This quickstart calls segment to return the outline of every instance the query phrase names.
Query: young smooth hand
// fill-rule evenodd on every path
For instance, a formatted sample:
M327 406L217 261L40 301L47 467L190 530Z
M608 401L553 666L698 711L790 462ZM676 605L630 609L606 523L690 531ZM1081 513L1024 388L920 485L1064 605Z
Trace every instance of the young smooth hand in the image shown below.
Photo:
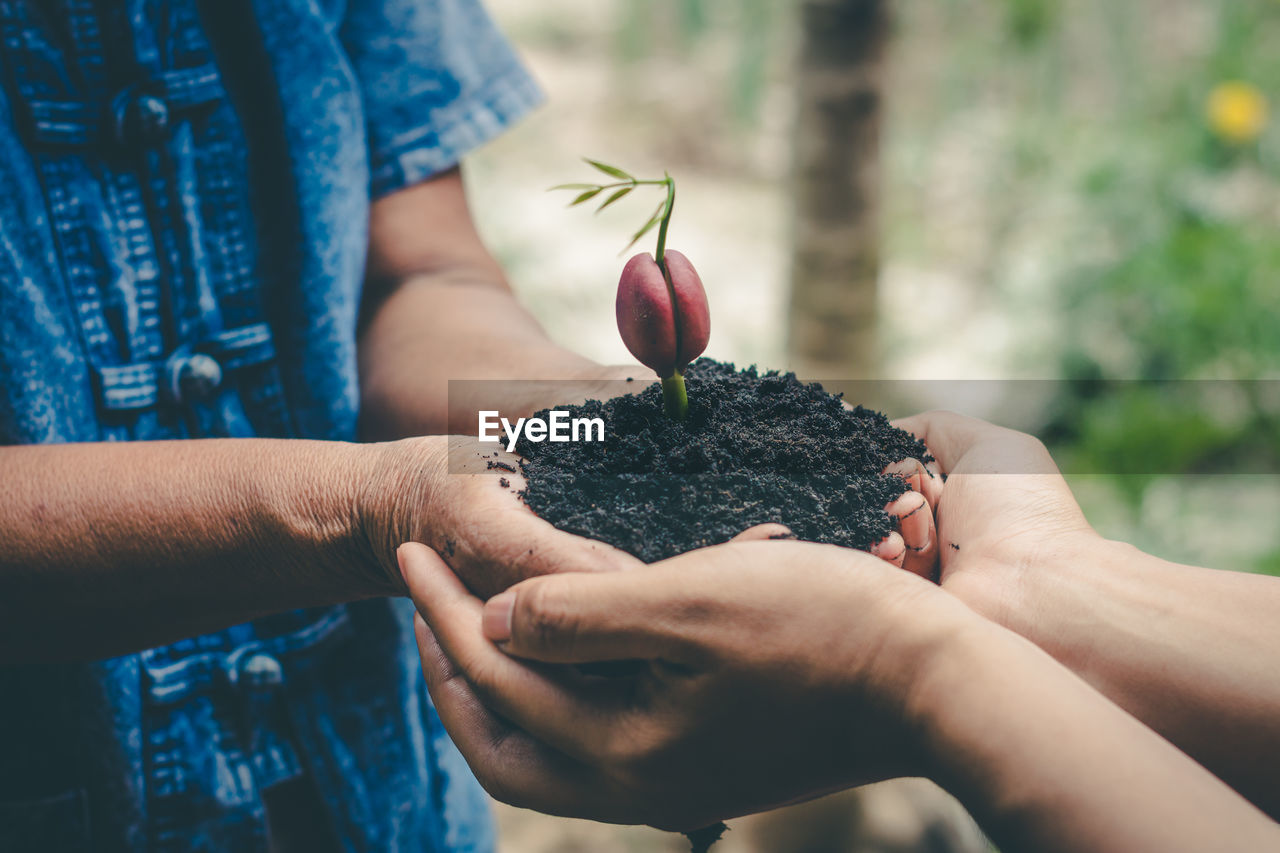
M917 727L908 707L912 691L941 646L979 618L931 583L863 553L808 543L757 541L724 544L623 573L538 577L484 603L470 594L433 551L411 543L399 550L402 569L419 612L418 635L428 685L442 719L483 784L501 800L551 813L684 830L873 780L923 772ZM644 672L632 678L599 679L562 664L644 660Z
M1032 436L952 413L932 412L897 423L924 441L948 476L937 506L941 586L978 612L1035 643L1126 710L1192 756L1274 817L1280 817L1280 782L1275 774L1280 746L1280 579L1171 563L1094 532L1043 444Z
M399 550L402 569L419 610L416 631L428 686L442 720L481 782L497 799L554 814L686 830L860 783L901 775L929 775L961 799L1004 849L1122 853L1134 850L1274 849L1280 829L1187 756L1125 714L1033 645L980 617L934 585L862 553L809 543L732 542L631 571L606 574L563 574L531 579L482 605L429 549L412 543ZM603 679L571 665L622 660L639 663L638 675Z
M1044 444L1033 436L949 412L931 412L898 421L894 425L921 438L937 461L935 471L946 475L945 487L941 476L924 480L937 525L939 580L946 589L972 605L983 604L979 611L1000 621L987 607L996 607L1011 596L1010 582L1016 584L1023 573L1042 571L1045 565L1056 565L1066 555L1102 541L1088 523Z

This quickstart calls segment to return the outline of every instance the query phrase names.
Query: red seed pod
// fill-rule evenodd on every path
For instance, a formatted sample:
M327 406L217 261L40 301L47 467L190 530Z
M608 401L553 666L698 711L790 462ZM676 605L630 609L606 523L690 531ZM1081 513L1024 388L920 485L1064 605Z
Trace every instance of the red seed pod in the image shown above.
M637 254L625 266L620 279L616 304L617 323L624 343L637 360L655 370L662 379L681 371L706 349L710 333L709 308L705 292L696 270L684 255L669 249L663 255L672 281L669 289L660 267L649 253Z

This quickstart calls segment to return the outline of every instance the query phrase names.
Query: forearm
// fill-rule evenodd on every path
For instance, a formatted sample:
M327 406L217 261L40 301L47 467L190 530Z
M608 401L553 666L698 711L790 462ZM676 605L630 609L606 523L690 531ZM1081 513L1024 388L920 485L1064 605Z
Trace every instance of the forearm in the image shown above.
M1060 559L1062 564L1039 566L1002 579L992 575L988 585L1005 585L1001 603L982 610L1040 646L1130 713L1163 735L1273 816L1280 815L1280 782L1274 770L1280 751L1280 581L1265 577L1175 565L1146 555L1126 545L1093 538Z
M638 369L607 368L552 342L501 281L498 271L447 270L412 278L397 286L377 308L361 336L362 431L367 437L380 439L427 434L475 434L477 409L492 408L511 418L526 416L544 407L617 392L609 383L637 373ZM449 380L517 380L518 385L476 383L467 387L467 399L455 399L450 411Z
M502 269L484 245L472 222L460 169L454 168L431 179L380 199L372 206L359 358L362 395L361 431L366 438L384 439L437 434L475 434L477 409L498 409L507 417L522 417L549 406L618 393L608 380L623 379L633 371L605 368L551 341L511 292ZM521 385L471 385L450 408L449 379L519 380ZM548 380L544 386L526 380Z
M958 640L954 649L928 671L914 702L925 736L926 751L935 758L933 775L973 812L1002 849L1050 851L1217 850L1262 850L1280 845L1280 828L1195 762L1129 716L1032 645L992 625Z
M219 628L272 612L364 598L393 591L360 533L355 513L374 449L329 442L251 440L204 440L200 441L0 447L0 470L4 470L0 521L0 660L30 662L36 659L96 659Z

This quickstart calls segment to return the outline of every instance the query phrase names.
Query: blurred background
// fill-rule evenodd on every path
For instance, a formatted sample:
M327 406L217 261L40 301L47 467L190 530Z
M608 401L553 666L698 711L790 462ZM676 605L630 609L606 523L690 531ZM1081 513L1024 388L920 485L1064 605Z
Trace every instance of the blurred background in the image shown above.
M710 357L826 379L886 378L872 401L898 414L938 403L1034 432L1051 444L1097 529L1172 560L1280 575L1280 109L1280 3L1267 0L497 0L488 8L519 48L549 97L541 111L468 162L474 212L524 300L557 339L602 362L630 361L614 329L612 301L623 247L660 199L628 198L597 216L548 186L596 179L580 157L602 159L644 177L675 176L680 192L669 245L694 259L707 286L714 318ZM736 821L721 851L987 850L961 811L924 782L882 786L792 815ZM687 850L681 838L641 829L618 829L503 810L504 853Z

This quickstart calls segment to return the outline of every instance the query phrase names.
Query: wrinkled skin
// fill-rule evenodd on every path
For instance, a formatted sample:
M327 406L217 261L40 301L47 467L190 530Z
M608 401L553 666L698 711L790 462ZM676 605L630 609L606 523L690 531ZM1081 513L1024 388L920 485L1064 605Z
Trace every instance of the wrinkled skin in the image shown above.
M359 513L375 557L403 590L395 555L397 547L407 541L426 543L437 551L469 589L480 595L493 595L527 578L558 572L613 571L641 567L641 561L609 545L560 531L534 514L517 495L526 483L518 473L520 458L468 437L452 436L446 449L443 437L404 440L383 445L385 456L378 475L366 486ZM489 463L505 466L494 470Z

